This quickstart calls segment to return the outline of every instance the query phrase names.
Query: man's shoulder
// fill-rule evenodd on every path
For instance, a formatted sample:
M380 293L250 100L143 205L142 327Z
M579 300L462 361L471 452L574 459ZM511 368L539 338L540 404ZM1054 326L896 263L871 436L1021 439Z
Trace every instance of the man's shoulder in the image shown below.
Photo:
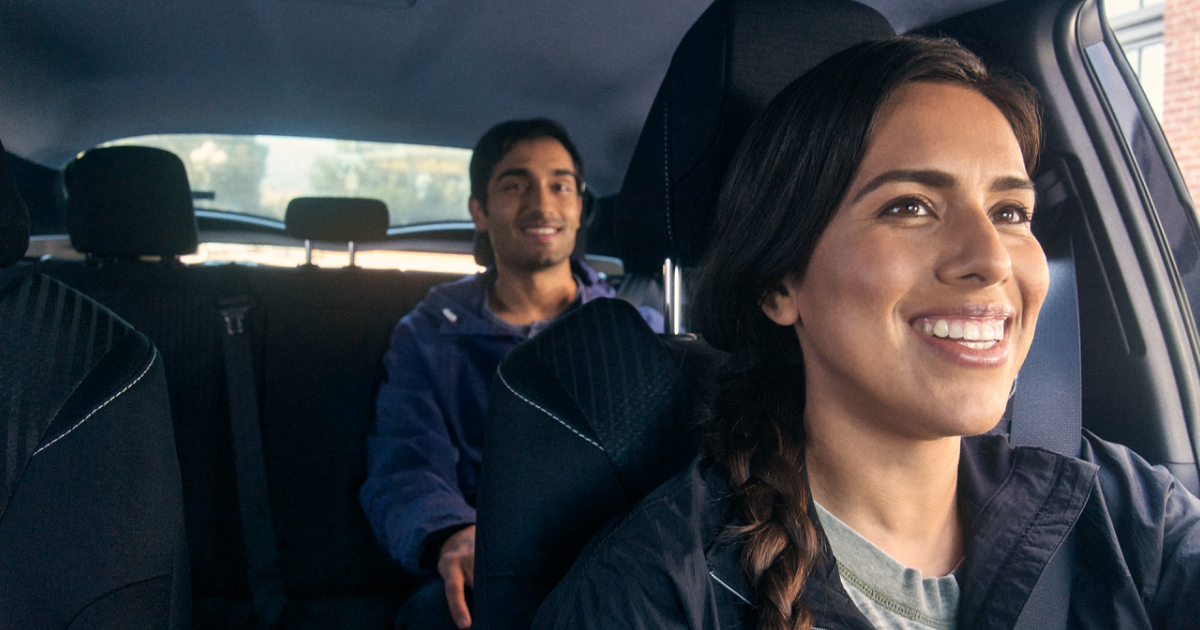
M615 297L616 291L590 266L583 259L573 258L570 261L572 274L575 278L581 292L581 301L586 302L599 297Z
M488 283L485 273L475 273L459 279L433 286L424 297L404 319L433 318L437 320L446 319L452 322L458 318L478 312L484 303ZM446 310L450 311L450 315L446 315Z

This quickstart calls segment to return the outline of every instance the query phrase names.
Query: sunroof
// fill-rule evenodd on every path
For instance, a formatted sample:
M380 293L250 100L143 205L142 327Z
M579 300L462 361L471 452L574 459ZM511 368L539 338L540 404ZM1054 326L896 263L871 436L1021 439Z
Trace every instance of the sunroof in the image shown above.
M392 228L470 221L466 203L470 194L468 171L470 149L405 144L290 137L201 134L145 135L113 141L103 146L134 145L163 148L177 154L186 166L197 210L219 212L282 223L289 200L303 196L342 197L367 197L379 199L387 203Z

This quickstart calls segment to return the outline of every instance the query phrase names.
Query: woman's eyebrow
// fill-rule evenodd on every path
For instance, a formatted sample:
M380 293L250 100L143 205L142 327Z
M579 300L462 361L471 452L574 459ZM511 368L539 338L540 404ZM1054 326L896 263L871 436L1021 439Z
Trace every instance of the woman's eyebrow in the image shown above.
M854 202L858 201L871 192L888 183L901 182L908 182L920 184L932 188L947 188L952 187L958 183L957 177L944 171L932 169L898 169L885 172L869 180L855 196ZM991 192L1026 189L1033 190L1035 185L1027 177L1003 176L994 179L990 187Z
M1029 178L1025 177L1006 176L997 178L992 182L991 189L992 192L1001 192L1013 190L1035 190L1035 185Z
M958 181L954 176L946 172L932 169L898 169L885 172L868 181L855 197L855 203L871 192L888 183L901 182L908 182L921 184L933 188L946 188L951 187Z

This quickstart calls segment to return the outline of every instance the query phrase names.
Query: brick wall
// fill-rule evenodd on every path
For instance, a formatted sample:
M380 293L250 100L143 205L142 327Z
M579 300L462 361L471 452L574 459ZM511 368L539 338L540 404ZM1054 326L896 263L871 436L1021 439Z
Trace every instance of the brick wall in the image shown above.
M1162 126L1193 197L1200 195L1200 0L1166 0L1164 6L1163 29L1165 49L1165 63Z

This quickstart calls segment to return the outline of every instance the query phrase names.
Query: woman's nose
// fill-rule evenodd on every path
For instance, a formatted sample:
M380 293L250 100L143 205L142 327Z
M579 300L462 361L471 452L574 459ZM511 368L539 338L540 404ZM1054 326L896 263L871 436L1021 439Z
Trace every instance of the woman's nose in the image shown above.
M942 226L941 235L943 256L938 271L939 278L944 282L952 284L966 283L981 286L989 286L1002 283L1012 276L1012 257L999 232L985 209L980 207L961 208Z

